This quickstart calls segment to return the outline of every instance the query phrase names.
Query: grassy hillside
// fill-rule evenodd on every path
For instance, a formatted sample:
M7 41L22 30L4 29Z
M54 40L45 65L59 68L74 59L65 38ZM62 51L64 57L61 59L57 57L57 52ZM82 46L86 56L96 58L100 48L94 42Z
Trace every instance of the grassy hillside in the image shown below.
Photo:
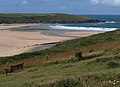
M49 49L43 51L30 53L22 54L17 56L2 58L0 58L1 63L0 68L0 87L120 87L120 36L120 30L115 30L117 31L108 32L100 34L82 38L77 39L63 42ZM3 68L4 69L15 64L16 64L21 62L25 62L25 66L24 70L13 73L7 76L5 76ZM75 55L77 53L81 51L83 53L82 57ZM4 63L6 64L1 64Z
M87 22L99 22L99 20L97 20L81 16L72 15L66 14L0 14L0 23L72 23Z

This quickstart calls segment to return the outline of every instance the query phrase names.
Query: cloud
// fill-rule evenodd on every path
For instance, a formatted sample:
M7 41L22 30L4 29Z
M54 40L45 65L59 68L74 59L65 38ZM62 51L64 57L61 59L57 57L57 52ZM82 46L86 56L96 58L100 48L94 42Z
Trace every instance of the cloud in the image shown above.
M22 3L22 4L35 5L46 3L48 0L23 0Z
M96 5L99 4L109 5L114 6L120 6L120 0L91 0L92 3Z
M23 4L29 4L29 2L25 0L23 0L22 3Z

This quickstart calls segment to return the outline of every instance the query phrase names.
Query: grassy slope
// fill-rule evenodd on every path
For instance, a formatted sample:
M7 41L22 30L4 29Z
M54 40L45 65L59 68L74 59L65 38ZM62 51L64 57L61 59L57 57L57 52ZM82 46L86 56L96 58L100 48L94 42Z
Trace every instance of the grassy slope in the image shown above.
M95 19L86 18L88 17L78 16L66 14L0 14L0 22L3 23L38 23L42 22L49 23L62 23L69 22L67 23L74 21L72 22L84 21L93 20Z
M50 49L36 53L37 55L38 56L28 59L21 61L26 63L25 67L23 71L14 73L9 75L10 76L5 76L1 71L0 78L0 87L41 87L40 85L42 85L42 87L65 87L65 86L58 86L59 83L63 83L60 85L68 84L72 86L66 86L68 87L85 87L85 85L88 87L120 87L120 72L119 74L120 68L120 30L116 30L118 31L109 32L102 34L95 35L88 37L73 40L64 42ZM84 56L87 59L80 61L76 60L74 56L76 52L80 52L78 51L82 51ZM116 61L117 66L116 66L112 68L108 66L108 62L112 62L110 61ZM50 60L51 61L56 61L54 62L53 62L41 64L41 62L46 61L46 54ZM4 65L0 65L1 69L7 65L10 65L8 64ZM65 79L69 79L67 78L71 78L74 80L62 80ZM32 54L32 53L30 55L34 56ZM61 82L58 81L61 80ZM77 86L74 85L79 85Z

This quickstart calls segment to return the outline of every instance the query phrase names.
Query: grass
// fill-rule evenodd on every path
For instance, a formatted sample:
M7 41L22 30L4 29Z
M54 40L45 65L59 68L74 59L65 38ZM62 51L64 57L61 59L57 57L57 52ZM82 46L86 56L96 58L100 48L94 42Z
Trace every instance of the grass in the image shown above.
M58 86L59 83L62 82L60 85L72 85L76 83L78 84L79 83L85 87L85 85L96 87L111 87L115 84L109 83L109 81L115 81L113 80L120 81L120 78L119 73L120 67L119 66L111 68L106 67L109 61L111 61L111 59L104 61L96 61L96 62L91 59L88 60L76 61L72 62L72 60L67 60L55 62L52 62L44 64L40 64L36 66L27 68L23 68L25 69L22 71L10 74L8 75L10 76L5 76L5 74L0 74L0 86L3 87L39 87L70 87L68 86ZM67 78L67 81L69 77L71 79L75 79L71 81L73 82L66 81ZM120 59L116 59L118 65L119 63L120 65ZM115 87L119 87L120 86L119 82L118 84L117 82ZM77 86L71 86L74 87L83 87L79 85Z
M66 41L55 46L49 49L42 51L30 53L27 53L10 57L0 58L0 62L5 61L5 64L0 65L0 87L120 87L120 72L119 74L120 68L120 40L120 30L116 30L118 31L107 32L102 34L95 35L88 37L76 39L74 40ZM12 73L7 76L5 76L4 67L8 65L12 62L13 65L16 61L20 61L25 62L25 65L23 70L21 71ZM76 57L80 57L81 58L82 57L84 59L80 60L76 59ZM74 55L82 51L82 55ZM46 56L48 57L49 61L45 60Z
M120 64L115 61L109 61L106 66L108 67L106 68L115 68L119 66L119 65Z
M83 87L81 83L80 85L80 81L78 80L67 78L67 79L59 81L57 81L54 85L53 83L53 87L74 87L72 86L77 87L79 87L77 86Z

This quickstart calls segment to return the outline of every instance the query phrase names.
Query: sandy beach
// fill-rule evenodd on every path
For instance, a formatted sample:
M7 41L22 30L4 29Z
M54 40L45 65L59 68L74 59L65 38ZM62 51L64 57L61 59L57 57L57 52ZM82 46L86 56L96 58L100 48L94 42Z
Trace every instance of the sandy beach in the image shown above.
M30 26L37 25L39 24L0 24L0 28L1 30L4 29L16 28L21 27Z
M20 54L20 53L36 51L45 49L50 47L53 45L44 45L44 46L40 44L49 43L63 41L72 39L76 38L89 36L91 35L101 33L99 32L91 32L85 31L87 32L79 31L73 31L57 30L47 30L31 31L12 31L8 28L15 28L25 26L31 26L32 24L14 24L10 25L0 25L0 29L3 29L0 32L0 57L6 56L10 56ZM35 25L34 23L33 25Z

